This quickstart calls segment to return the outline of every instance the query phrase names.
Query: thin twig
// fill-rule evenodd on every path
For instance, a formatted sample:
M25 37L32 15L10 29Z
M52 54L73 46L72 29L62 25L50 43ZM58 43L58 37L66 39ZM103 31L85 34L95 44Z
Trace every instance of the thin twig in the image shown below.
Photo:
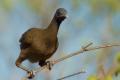
M86 72L84 71L80 71L76 73L74 73L72 74L58 79L56 80L61 80L72 77L79 74L84 73Z
M55 61L54 60L54 64L55 64L64 60L71 57L79 54L85 52L83 51L87 51L87 47L88 47L94 43L90 43L88 44L84 47L82 47L80 51L70 54L58 59Z
M51 62L53 65L58 63L64 60L79 54L82 53L89 51L100 49L105 48L116 46L120 46L120 44L106 45L93 47L89 47L93 44L91 43L89 43L89 44L83 47L78 51L74 53L72 53L63 57ZM39 72L47 67L47 65L45 65L45 66L34 69L33 68L34 73L38 73ZM28 73L28 75L29 75L29 74Z

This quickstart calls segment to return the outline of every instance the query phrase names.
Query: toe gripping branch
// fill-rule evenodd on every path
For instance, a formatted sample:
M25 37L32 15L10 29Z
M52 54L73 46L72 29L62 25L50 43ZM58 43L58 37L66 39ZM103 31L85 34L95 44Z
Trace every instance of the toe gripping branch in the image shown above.
M46 65L45 65L42 67L36 68L30 71L27 71L27 78L30 79L34 78L36 73L37 73L45 68L48 68L46 69L51 70L54 64L55 64L54 61L46 61Z

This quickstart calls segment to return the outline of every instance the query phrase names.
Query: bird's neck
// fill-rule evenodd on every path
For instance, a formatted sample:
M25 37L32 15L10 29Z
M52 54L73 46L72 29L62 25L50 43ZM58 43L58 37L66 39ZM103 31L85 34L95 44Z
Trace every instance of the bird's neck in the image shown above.
M59 27L61 22L59 22L54 18L53 18L47 29L47 31L48 29L51 33L56 34L56 37L59 29Z

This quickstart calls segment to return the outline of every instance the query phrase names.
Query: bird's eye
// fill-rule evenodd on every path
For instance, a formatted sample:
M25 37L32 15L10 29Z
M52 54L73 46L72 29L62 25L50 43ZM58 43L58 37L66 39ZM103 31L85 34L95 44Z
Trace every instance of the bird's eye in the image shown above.
M61 13L63 12L59 11L57 12L57 16L59 16L63 14Z

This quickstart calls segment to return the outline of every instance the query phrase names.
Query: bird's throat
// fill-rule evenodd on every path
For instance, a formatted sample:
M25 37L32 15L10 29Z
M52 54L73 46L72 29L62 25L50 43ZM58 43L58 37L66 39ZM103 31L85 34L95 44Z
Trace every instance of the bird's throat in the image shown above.
M59 28L62 21L57 21L57 20L53 18L53 19L48 27L48 30L53 33L56 34L58 33Z

